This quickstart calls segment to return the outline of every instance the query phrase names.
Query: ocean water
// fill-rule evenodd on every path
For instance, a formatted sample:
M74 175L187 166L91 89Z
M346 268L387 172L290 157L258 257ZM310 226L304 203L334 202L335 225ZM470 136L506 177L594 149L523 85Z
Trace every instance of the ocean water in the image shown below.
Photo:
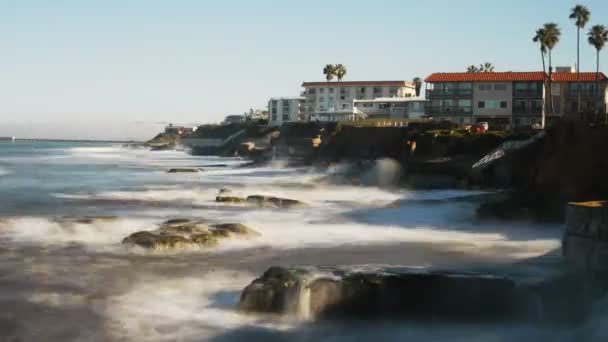
M236 309L240 291L271 265L347 265L378 264L424 267L457 267L480 263L511 264L559 249L560 226L476 221L474 214L477 192L459 190L417 191L398 188L333 185L324 181L327 171L282 167L280 162L263 167L247 167L247 161L236 158L196 157L177 151L151 152L147 150L123 148L120 144L100 143L31 142L0 143L0 308L0 340L99 341L179 341L300 340L347 341L388 340L471 341L553 338L568 340L577 336L565 331L528 326L455 326L436 328L403 322L368 323L356 326L294 321L286 318L241 314ZM121 245L122 239L135 231L155 229L160 222L177 217L201 218L213 222L242 222L260 233L259 238L225 241L215 249L150 252ZM240 195L265 194L297 199L307 206L290 209L256 208L214 202L220 188L229 188ZM59 217L118 216L116 221L63 225ZM202 168L202 172L191 174L169 174L166 169L177 167Z

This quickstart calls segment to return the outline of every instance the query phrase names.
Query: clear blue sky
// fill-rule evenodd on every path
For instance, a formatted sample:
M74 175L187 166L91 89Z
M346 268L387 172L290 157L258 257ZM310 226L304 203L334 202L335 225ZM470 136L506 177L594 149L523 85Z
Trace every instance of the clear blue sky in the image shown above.
M299 95L301 81L322 80L322 66L327 63L342 63L348 67L347 80L408 79L438 71L462 71L467 65L490 61L500 70L540 70L539 48L530 41L535 29L547 21L554 21L562 27L562 39L554 54L554 65L572 65L575 61L576 30L568 18L569 9L577 2L561 0L460 1L352 0L235 0L229 1L173 0L0 0L0 135L29 131L37 135L73 137L77 135L118 138L139 137L154 129L151 125L158 122L195 123L218 122L227 114L241 113L251 107L264 107L269 96ZM608 0L579 1L592 11L591 22L608 25ZM582 70L594 69L594 52L585 40L582 45ZM608 53L603 52L604 65L608 65ZM44 127L54 127L47 133Z

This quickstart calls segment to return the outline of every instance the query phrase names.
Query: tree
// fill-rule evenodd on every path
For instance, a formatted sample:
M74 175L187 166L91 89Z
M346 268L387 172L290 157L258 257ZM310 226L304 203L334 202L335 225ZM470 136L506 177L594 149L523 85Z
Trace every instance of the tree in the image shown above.
M601 107L600 102L600 97L599 74L599 58L600 52L603 48L608 40L608 32L605 26L601 25L594 25L588 33L588 41L596 50L596 112L596 116L598 115ZM608 118L605 119L608 120Z
M420 95L422 85L422 81L420 77L414 77L412 82L414 83L415 89L416 97L419 97Z
M467 67L467 72L470 73L475 73L479 71L477 67L478 66L473 65L469 65L471 66Z
M342 64L337 64L335 65L334 66L334 72L338 82L336 97L336 104L339 104L340 94L340 83L347 73L347 71L346 67Z
M324 76L325 74L326 79L328 82L332 80L336 74L335 66L331 64L328 64L324 67L323 72Z
M480 66L478 70L478 72L494 72L494 67L491 63L487 62L483 64L480 64Z
M580 30L585 27L590 18L590 11L585 6L581 5L577 5L572 8L569 18L575 20L575 24L577 28L577 62L576 66L577 70L577 94L578 112L582 117L581 108L581 94L580 71Z
M545 23L542 28L537 31L537 35L532 40L541 42L541 52L548 53L548 63L549 73L548 77L544 77L547 81L548 85L545 89L545 94L548 94L550 101L549 100L550 106L549 110L553 116L553 97L551 93L552 79L552 51L559 41L561 35L561 31L556 23ZM543 66L544 64L544 53L543 55ZM543 121L545 119L543 114ZM545 122L541 123L544 125Z
M545 56L547 52L547 48L545 44L545 40L546 32L544 28L539 28L536 32L535 36L533 38L533 42L539 43L542 63L543 73L544 77L543 78L543 83L544 93L547 94L547 80L546 73ZM543 101L542 106L542 112L541 125L544 129L546 118L546 110L545 101Z

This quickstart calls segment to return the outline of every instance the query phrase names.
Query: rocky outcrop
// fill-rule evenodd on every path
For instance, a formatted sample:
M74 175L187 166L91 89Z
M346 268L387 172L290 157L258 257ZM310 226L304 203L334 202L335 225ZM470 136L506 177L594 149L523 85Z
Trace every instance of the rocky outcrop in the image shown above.
M259 195L252 195L245 197L240 197L234 194L232 190L225 188L221 188L215 202L224 203L244 203L261 207L288 208L296 207L300 206L304 206L304 203L297 200L290 199L271 196Z
M142 231L134 233L122 240L123 244L134 245L147 249L158 250L171 250L189 248L209 248L218 245L223 239L234 238L251 238L260 235L256 231L240 223L230 223L214 224L208 225L200 221L188 219L173 219L167 221L160 225L159 229L152 231Z
M608 271L608 202L597 202L586 202L572 203L568 204L566 212L566 226L562 243L562 252L564 256L578 267L590 270L597 270Z
M408 268L358 269L323 268L291 268L271 267L261 276L244 289L240 298L239 308L243 311L294 315L304 319L337 318L354 318L403 317L415 319L442 319L465 320L470 318L485 320L530 316L529 293L523 290L512 280L506 277L487 274L432 271Z
M188 168L171 168L166 171L169 173L196 173L203 170L200 169Z

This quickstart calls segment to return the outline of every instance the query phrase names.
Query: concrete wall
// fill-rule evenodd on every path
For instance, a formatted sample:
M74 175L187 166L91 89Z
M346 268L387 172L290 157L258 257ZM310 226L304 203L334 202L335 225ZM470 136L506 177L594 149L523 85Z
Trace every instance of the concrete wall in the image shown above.
M269 126L279 126L287 122L294 122L299 120L299 116L301 111L300 107L304 105L304 100L299 98L274 98L269 100L268 106L269 114Z
M510 117L512 112L512 105L513 89L512 82L475 82L473 86L473 112L475 116L493 116ZM479 108L479 101L488 101L490 100L501 102L505 100L507 104L506 108L487 108L487 102L486 104L486 108ZM492 90L482 90L481 87L490 87ZM496 89L499 87L504 87L504 90Z

